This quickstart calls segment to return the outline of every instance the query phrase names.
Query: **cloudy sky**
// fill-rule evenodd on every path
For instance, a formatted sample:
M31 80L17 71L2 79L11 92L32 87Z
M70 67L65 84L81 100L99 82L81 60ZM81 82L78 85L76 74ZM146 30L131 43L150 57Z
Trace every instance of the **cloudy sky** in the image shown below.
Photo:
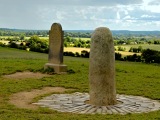
M96 28L101 26L108 27L112 30L160 30L160 0L0 0L0 28L6 28L29 29L39 29L46 30L50 29L52 23L56 22L61 23L64 30L93 30Z

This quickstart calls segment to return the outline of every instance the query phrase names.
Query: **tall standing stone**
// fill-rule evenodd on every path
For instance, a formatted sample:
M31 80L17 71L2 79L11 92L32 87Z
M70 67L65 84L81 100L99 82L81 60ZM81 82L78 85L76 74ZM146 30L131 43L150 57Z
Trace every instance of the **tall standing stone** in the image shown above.
M90 91L90 103L96 105L101 106L112 105L116 104L116 98L115 79L115 57L113 40L111 31L108 28L104 27L100 27L95 30L92 35L91 40L90 60L89 73Z
M51 30L49 32L49 52L48 63L45 64L45 69L48 68L53 68L55 73L62 73L67 71L67 66L63 64L63 41L64 43L63 37L63 33L61 25L58 23L54 23L53 25L52 23Z

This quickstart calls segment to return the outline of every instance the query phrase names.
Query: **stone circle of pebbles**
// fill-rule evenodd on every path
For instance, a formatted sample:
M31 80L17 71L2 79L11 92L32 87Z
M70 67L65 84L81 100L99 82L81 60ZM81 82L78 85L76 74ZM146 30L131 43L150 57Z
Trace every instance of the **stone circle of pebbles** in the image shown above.
M54 94L50 96L44 98L36 103L32 103L38 105L39 105L43 107L48 107L54 110L56 110L60 112L69 112L83 114L94 114L98 113L99 114L120 114L124 115L130 113L145 113L153 111L160 110L160 104L158 101L149 99L144 97L139 96L125 95L117 95L116 97L119 102L119 103L115 105L103 106L97 106L89 104L85 101L88 101L89 99L89 94L87 93L83 93L75 92L77 93L69 94Z

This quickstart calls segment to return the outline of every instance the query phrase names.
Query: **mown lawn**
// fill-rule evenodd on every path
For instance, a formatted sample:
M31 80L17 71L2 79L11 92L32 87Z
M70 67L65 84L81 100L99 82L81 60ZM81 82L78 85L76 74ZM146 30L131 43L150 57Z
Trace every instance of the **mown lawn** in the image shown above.
M152 119L160 120L160 110L154 112L139 114L115 115L98 115L100 114L92 115L82 115L67 113L62 113L51 110L47 108L40 108L36 110L24 109L18 108L15 106L8 103L9 97L11 94L22 91L29 91L36 88L39 89L43 87L50 86L59 86L67 88L73 88L79 92L89 92L88 83L88 71L89 59L85 58L64 57L64 64L68 65L68 69L73 72L73 71L76 73L70 73L62 75L52 75L51 77L47 77L39 79L31 79L17 80L7 79L2 77L3 75L8 74L14 73L18 71L27 71L27 70L35 72L42 71L44 65L47 61L48 55L44 54L19 50L8 48L4 48L0 47L0 107L0 120L104 120L108 119L109 120L113 119L118 120L154 120ZM120 94L139 95L158 100L160 101L160 65L154 64L149 64L128 62L124 62L116 61L116 81L117 93Z

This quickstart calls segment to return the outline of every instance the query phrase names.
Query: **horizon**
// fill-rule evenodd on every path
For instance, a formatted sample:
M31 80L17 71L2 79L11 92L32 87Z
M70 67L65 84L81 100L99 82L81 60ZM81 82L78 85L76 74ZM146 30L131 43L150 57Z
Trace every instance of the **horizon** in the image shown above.
M46 30L48 29L26 29L12 28L0 28L1 29L15 30L23 30L30 31L28 30L35 31L48 31L51 29ZM109 29L112 31L125 31L138 32L138 31L141 32L142 31L147 32L152 31L150 32L154 31L153 32L155 31L160 32L160 30L124 30L118 29L120 30L115 30ZM86 29L63 29L63 31L93 31L95 30L88 29L84 30Z

